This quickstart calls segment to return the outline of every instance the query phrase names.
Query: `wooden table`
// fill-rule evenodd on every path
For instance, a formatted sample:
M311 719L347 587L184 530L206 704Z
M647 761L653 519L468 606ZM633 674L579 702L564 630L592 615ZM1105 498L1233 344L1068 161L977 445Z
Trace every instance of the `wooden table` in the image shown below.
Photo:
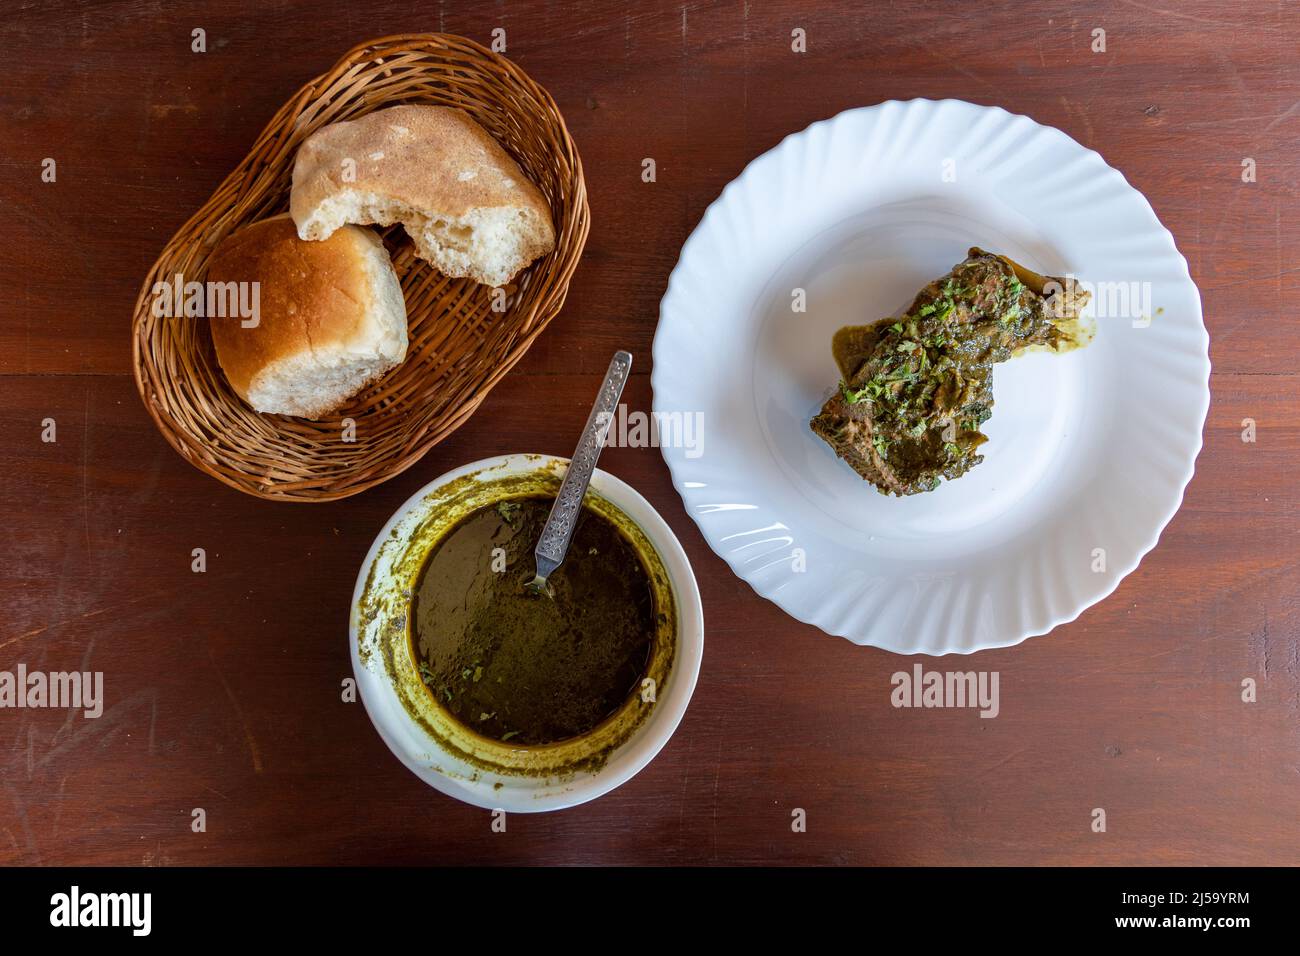
M1296 467L1300 443L1297 187L1300 96L1294 4L1208 2L1018 3L999 13L968 4L758 4L515 4L288 2L267 13L220 0L187 12L156 3L72 4L67 12L7 11L0 39L7 80L0 95L0 434L4 449L0 669L103 670L107 703L98 721L49 710L0 710L0 863L45 864L613 863L1120 864L1300 863L1300 643ZM683 242L720 188L783 136L847 108L920 95L995 104L1059 128L1102 154L1148 197L1191 263L1212 338L1213 400L1195 479L1159 546L1109 599L1048 636L953 664L1001 672L1001 716L891 708L890 675L913 661L823 635L759 598L712 553L683 509L657 449L610 449L601 465L640 489L675 528L693 562L707 610L706 656L692 704L673 740L642 774L601 800L561 814L511 817L505 835L491 832L489 814L435 794L399 764L339 685L350 672L345 622L355 574L374 534L395 507L431 476L473 459L515 450L568 454L612 349L625 346L639 357L627 401L648 410L650 354L659 300ZM281 102L357 42L386 34L446 30L487 42L504 27L510 55L556 96L583 154L594 223L564 312L468 424L401 477L348 501L308 506L267 503L235 492L187 465L155 432L130 378L128 320L143 275L167 239L236 164ZM640 181L643 158L656 158L657 183ZM190 571L195 547L207 549L207 573ZM206 30L207 53L191 53L192 29ZM1107 810L1107 833L1091 832L1094 807ZM807 811L807 833L791 832L792 809ZM791 52L792 29L806 30L807 53ZM41 182L43 159L57 160L57 182ZM1258 702L1241 701L1246 677L1258 682ZM191 832L193 809L206 810L206 833ZM1244 418L1257 422L1257 442L1241 441ZM44 419L55 419L57 442L41 441ZM1106 52L1093 52L1094 28L1106 30ZM1242 182L1244 159L1255 160L1256 182Z

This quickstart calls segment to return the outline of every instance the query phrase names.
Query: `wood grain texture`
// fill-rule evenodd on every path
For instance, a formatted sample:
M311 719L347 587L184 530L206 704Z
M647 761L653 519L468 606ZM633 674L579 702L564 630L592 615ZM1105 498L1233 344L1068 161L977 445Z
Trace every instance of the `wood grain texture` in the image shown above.
M1018 3L993 12L966 4L514 4L286 2L264 12L227 0L178 7L150 1L10 9L0 35L6 82L0 90L0 496L6 503L0 559L0 668L103 670L108 704L99 721L52 711L0 710L0 863L565 863L1300 864L1300 585L1295 468L1300 451L1297 192L1300 91L1297 8L1288 3ZM1047 636L959 663L1001 673L1001 715L892 709L889 676L912 661L822 635L757 597L708 548L683 510L656 449L609 449L600 464L644 492L682 539L698 576L707 614L706 654L696 694L676 736L644 773L598 802L559 814L511 817L506 835L491 833L489 815L433 793L390 756L359 705L339 700L349 670L345 622L355 574L375 532L398 504L435 474L473 459L516 450L567 454L613 349L638 355L627 404L649 409L650 350L660 299L682 243L722 186L784 136L846 108L911 96L955 96L1029 115L1096 149L1148 197L1190 262L1211 334L1213 400L1196 477L1159 546L1109 599ZM359 40L398 32L446 30L484 41L504 26L509 55L555 95L584 157L594 226L565 310L472 420L409 473L351 500L307 507L258 502L187 466L154 431L130 378L128 320L141 277L168 238L234 166L284 99ZM1089 831L1091 808L1107 808L1108 833ZM1259 681L1259 703L1240 702L1242 678ZM208 573L190 573L194 547L207 549ZM808 53L790 52L792 28L807 30ZM642 158L657 159L658 182L640 182ZM43 158L58 160L57 183L40 182ZM193 28L207 30L208 53L190 52ZM1090 51L1093 27L1107 30L1107 53ZM56 419L58 442L40 442L42 419ZM808 832L790 832L794 807L807 810ZM207 810L207 833L190 832L194 807ZM1241 442L1242 419L1258 422L1258 442ZM1258 182L1241 182L1245 157L1257 161Z

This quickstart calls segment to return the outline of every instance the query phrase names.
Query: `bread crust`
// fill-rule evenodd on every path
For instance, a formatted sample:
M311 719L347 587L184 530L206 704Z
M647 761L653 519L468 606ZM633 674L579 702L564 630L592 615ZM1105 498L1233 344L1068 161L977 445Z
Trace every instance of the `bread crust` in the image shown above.
M209 317L217 358L233 389L256 408L250 396L260 375L277 363L327 351L372 354L390 332L376 316L383 314L378 290L367 267L385 266L391 272L392 266L381 240L370 230L352 225L336 231L328 240L317 242L300 241L291 218L286 214L255 222L224 239L209 260L208 282L258 282L259 314L256 327L244 327L239 317ZM321 407L303 408L291 413L311 416L329 411L346 400L346 396ZM403 313L400 352L388 366L399 363L406 349L405 317Z
M462 220L481 210L503 209L524 211L524 238L521 244L522 266L555 248L555 232L549 203L511 157L483 128L461 109L409 103L376 111L357 119L331 124L315 132L300 146L295 160L290 209L302 239L319 239L330 233L310 220L325 202L350 194L371 194L408 206L431 219ZM385 226L402 218L395 216L379 223ZM355 177L345 181L345 169Z

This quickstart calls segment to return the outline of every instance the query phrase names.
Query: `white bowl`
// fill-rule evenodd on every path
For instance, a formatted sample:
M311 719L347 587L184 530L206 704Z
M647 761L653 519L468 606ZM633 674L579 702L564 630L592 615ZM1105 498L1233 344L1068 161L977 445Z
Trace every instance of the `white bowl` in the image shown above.
M617 478L597 469L589 487L635 522L658 553L671 584L677 608L678 630L672 670L650 713L598 769L545 777L494 771L472 763L440 744L403 706L390 673L375 654L362 655L362 645L388 622L363 619L362 601L373 571L384 568L386 543L398 540L433 513L440 490L461 479L489 483L505 478L567 467L567 459L536 455L509 455L473 462L438 477L405 502L379 532L359 572L353 598L349 627L354 674L366 711L383 740L403 764L433 788L472 805L509 812L535 812L562 809L594 799L619 786L644 768L669 740L683 716L697 680L703 649L703 613L698 587L684 550L666 523L641 495Z

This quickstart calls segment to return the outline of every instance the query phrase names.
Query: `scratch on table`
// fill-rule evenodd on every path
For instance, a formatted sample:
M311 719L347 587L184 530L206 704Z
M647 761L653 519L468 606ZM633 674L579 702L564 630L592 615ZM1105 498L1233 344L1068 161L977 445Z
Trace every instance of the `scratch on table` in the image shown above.
M1282 262L1281 217L1281 203L1275 207L1275 263L1276 267L1275 272L1277 301L1282 301L1282 277L1283 271L1281 267Z
M1229 74L1234 88L1243 97L1248 96L1248 90L1235 63L1220 49L1216 46L1211 46L1211 54L1224 74Z
M1256 276L1251 276L1218 285L1205 287L1205 291L1210 292L1242 285L1263 282L1275 279L1279 280L1283 276L1300 271L1300 267L1281 269L1266 275Z
M55 812L52 829L52 835L57 835L59 830L60 821L63 807L66 784L68 776L66 773L62 775L55 804Z
M91 389L88 385L85 397L85 409L83 423L83 431L81 477L83 523L86 551L87 556L92 554L89 523L88 476L88 455L90 412L90 399Z
M1180 125L1183 130L1204 129L1217 129L1224 125L1245 123L1256 124L1267 119L1274 124L1284 119L1295 107L1279 116L1271 114L1254 114L1229 117L1218 117L1208 120L1190 120Z
M1262 646L1262 675L1267 678L1269 672L1271 653L1270 631L1268 611L1267 606L1264 607L1264 620L1260 642Z
M1012 99L1002 88L990 82L964 66L954 58L950 58L935 52L926 46L907 43L906 48L911 52L920 54L942 63L945 68L954 70L968 79L985 87L998 96L1001 100L1006 101Z
M1085 143L1091 143L1095 140L1094 130L1089 117L1087 110L1081 107L1078 110L1078 114L1086 130L1085 139ZM1060 95L1058 98L1067 114L1072 118L1076 115L1076 108L1064 95Z
M173 607L184 598L178 598L176 591L161 591L138 596L119 603L99 608L43 625L18 635L0 644L0 650L22 640L36 636L48 630L117 610L145 601L166 598L171 602ZM298 559L291 559L266 567L259 567L255 565L246 565L224 573L207 573L210 582L226 582L254 573L262 574L268 571L294 564L300 563ZM190 592L196 594L202 592Z
M1191 643L1196 643L1215 640L1218 635L1210 634L1190 642L1180 642L1169 648L1138 657L1124 660L1123 665L1129 665L1140 664L1181 651L1187 651ZM1075 682L1099 675L1115 675L1121 672L1114 667L1108 667L1077 674L1067 679L1067 682Z
M63 723L54 733L51 738L51 742L57 742L64 733L72 730L78 717L79 711L84 712L84 708L80 706L75 699L70 699L65 709L65 718ZM79 670L82 674L91 673L90 662L95 644L95 638L91 636L83 653Z
M1291 642L1290 649L1289 664L1285 669L1290 675L1295 675L1300 668L1300 642ZM1294 713L1300 710L1300 696L1293 693L1286 695L1287 707Z
M750 0L745 0L743 5L742 22L741 52L742 58L742 82L743 108L746 112L742 114L742 121L747 117L750 69L749 19L750 11ZM748 133L748 123L745 127Z
M159 592L155 594L139 596L117 604L91 610L72 617L66 618L43 625L18 635L0 644L0 649L30 637L36 636L48 630L120 609L143 600L166 597L170 592Z
M1198 185L1198 190L1196 210L1195 243L1196 273L1198 276L1202 274L1201 269L1201 256L1202 252L1201 241L1202 219L1204 185Z
M1022 748L1012 752L984 769L982 773L989 773L1003 766L1022 754L1026 753L1029 748Z
M28 850L32 855L36 863L40 864L41 858L40 851L29 821L27 807L18 791L5 780L3 785L10 798L15 811L15 819L20 823ZM15 840L15 846L19 845Z
M1300 267L1288 269L1280 269L1269 275L1248 277L1230 282L1204 288L1206 293L1218 291L1243 285L1263 282L1275 278L1279 297L1281 293L1281 280L1283 276L1300 271ZM1257 318L1254 314L1248 313L1226 328L1215 333L1215 337L1220 341L1249 323L1255 323Z
M111 743L115 740L118 735L122 732L124 728L121 724L112 728L101 738L98 749L103 750Z
M718 799L722 744L722 739L719 735L714 761L715 771L712 800L713 813L711 831L712 853L712 859L717 860L717 833Z
M1151 13L1177 18L1199 23L1218 26L1228 26L1246 29L1247 25L1238 22L1208 19L1185 14L1170 10L1149 6L1135 2L1135 0L1121 0L1126 4L1136 9Z
M1082 104L1081 109L1085 116L1085 122L1092 103L1098 94L1104 87L1104 81L1109 74L1114 68L1118 60L1115 54L1109 54L1107 64L1099 78L1091 83L1093 92L1089 97L1086 103ZM1091 126L1089 123L1089 128L1091 132Z
M199 112L198 107L193 104L151 104L149 110L150 118L166 120L173 113L177 112L195 114Z
M1296 113L1300 108L1300 100L1297 100L1293 105L1277 116L1269 123L1264 128L1264 132L1270 131L1286 119Z
M682 779L682 786L679 809L679 832L684 829L684 818L689 778L689 760L692 748L692 742L689 735L686 740L686 750L684 761Z
M155 688L148 688L132 695L111 707L107 707L99 718L86 721L84 727L56 746L52 746L35 764L35 769L43 769L68 752L74 750L84 742L115 728L131 713L147 703L156 708L157 692Z
M1211 248L1217 248L1220 234L1228 220L1228 214L1234 210L1238 203L1243 192L1241 189L1233 189L1231 193L1231 197L1226 207L1221 205L1216 210L1216 225L1210 243Z
M209 656L220 683L230 701L242 728L246 742L251 756L254 772L260 774L264 771L259 748L240 704L227 680L216 664L215 658L209 648Z

